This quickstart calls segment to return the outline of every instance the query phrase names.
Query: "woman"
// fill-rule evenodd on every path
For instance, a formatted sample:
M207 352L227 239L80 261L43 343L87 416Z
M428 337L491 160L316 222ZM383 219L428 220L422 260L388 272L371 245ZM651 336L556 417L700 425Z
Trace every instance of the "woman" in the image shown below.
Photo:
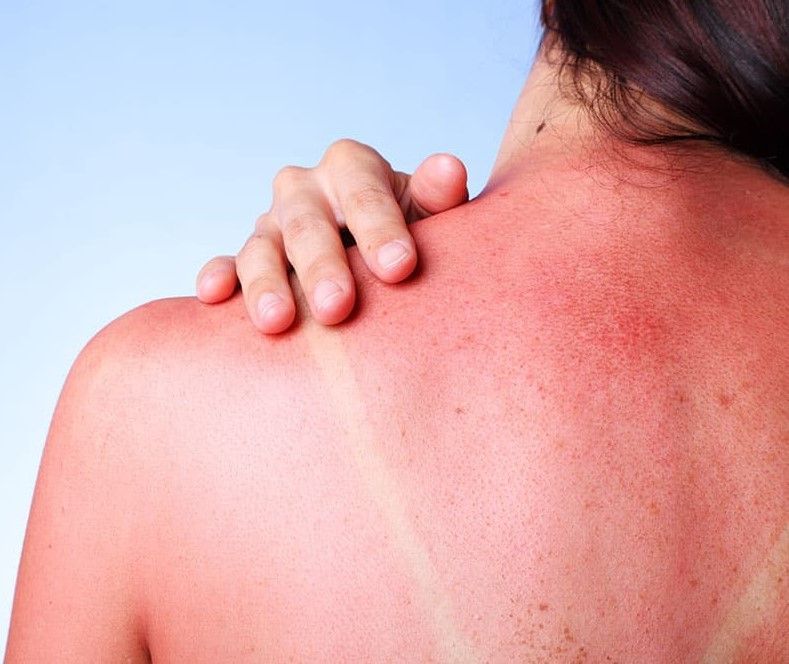
M238 298L212 309L183 299L151 303L118 320L93 339L74 366L53 420L28 527L9 640L8 661L517 661L785 661L789 548L785 395L789 386L785 356L789 319L786 63L786 6L771 2L558 2L544 6L547 36L515 110L488 187L479 198L412 229L425 270L394 291L364 276L362 311L349 325L326 330L306 314L293 332L270 339L249 333ZM293 186L282 186L277 204L304 230L332 214L358 215L353 209L330 210L318 191L295 201ZM376 259L372 240L347 252L351 269ZM286 300L283 260L268 287ZM284 224L285 243L294 263L300 246ZM256 313L261 290L247 287L247 305ZM285 311L269 329L288 323Z
M459 205L468 199L465 166L452 155L435 155L425 160L412 177L394 170L377 151L348 139L331 146L319 165L313 169L285 168L275 182L273 208L258 219L255 231L239 254L239 271L232 257L218 257L208 262L198 274L197 297L207 303L222 302L232 295L239 281L244 291L251 320L263 332L276 333L288 328L294 319L295 310L285 272L288 256L307 293L313 293L320 274L330 274L347 287L333 293L328 310L310 299L312 317L325 324L335 324L345 319L352 309L355 296L336 230L348 226L360 246L376 247L379 252L390 242L389 251L395 251L394 264L387 266L370 249L363 254L370 270L385 282L394 283L407 277L416 265L415 247L404 225ZM782 171L778 163L786 149L786 137L781 135L780 95L768 105L779 130L754 139L749 147L735 144L746 140L733 134L727 139L722 127L709 126L709 134L696 127L678 126L647 138L659 143L668 140L708 139L757 159L771 154L770 167ZM772 7L765 5L766 19L774 24L765 33L776 58L778 81L754 79L753 85L780 85L781 43L786 41L786 26L779 2ZM596 66L603 66L606 58L617 61L617 68L624 68L629 54L590 53L582 32L574 46L579 68L583 66L583 58ZM547 7L543 19L551 16L559 35L581 27L572 23L587 20L583 6L574 12L560 6L554 16L555 8ZM283 235L282 231L304 207L319 211L308 229ZM644 88L659 97L658 68ZM641 3L630 20L649 10L650 3ZM355 217L344 210L344 206L358 208L358 225L354 225ZM720 117L736 113L737 108L719 109ZM685 65L698 77L699 62ZM627 72L611 71L628 84ZM714 90L714 94L736 94L736 90ZM690 97L702 94L693 88L684 92ZM262 292L278 294L261 302ZM774 126L768 117L761 119L766 127ZM738 54L732 49L730 60L735 63ZM676 98L668 104L677 106L683 100ZM669 11L683 11L668 4ZM702 118L688 118L692 124ZM292 210L288 208L289 201L296 204ZM688 84L704 83L698 79Z

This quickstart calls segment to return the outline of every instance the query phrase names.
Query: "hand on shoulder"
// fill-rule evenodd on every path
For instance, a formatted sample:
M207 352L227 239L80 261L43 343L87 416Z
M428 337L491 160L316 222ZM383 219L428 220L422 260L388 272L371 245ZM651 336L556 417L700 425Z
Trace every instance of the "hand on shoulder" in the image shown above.
M236 257L222 256L213 258L200 270L197 280L197 296L204 303L218 303L228 299L240 283L248 313L254 325L262 332L272 334L287 330L295 319L296 307L288 279L289 266L293 267L307 297L313 317L322 324L331 325L344 321L353 309L355 301L355 283L349 268L341 233L347 227L371 272L384 282L397 283L410 276L417 263L417 251L406 224L454 208L468 200L467 173L463 162L450 154L435 154L425 159L412 175L396 171L376 150L352 140L343 139L330 146L315 168L288 166L279 171L274 182L274 195L271 209L257 219L254 231Z

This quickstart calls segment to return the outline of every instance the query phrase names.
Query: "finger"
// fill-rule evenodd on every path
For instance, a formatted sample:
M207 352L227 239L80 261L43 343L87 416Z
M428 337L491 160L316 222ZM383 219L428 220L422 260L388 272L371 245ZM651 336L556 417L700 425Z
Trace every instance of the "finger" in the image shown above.
M269 334L275 334L283 331L291 325L295 317L296 309L288 279L287 268L279 229L273 221L268 224L258 222L256 234L250 237L236 259L236 265L248 313L254 324L260 331Z
M395 283L404 279L413 271L417 261L415 246L407 227L393 188L394 175L388 163L372 149L347 154L345 159L327 163L322 178L332 184L336 200L346 224L354 237L364 260L373 273L380 279L389 283Z
M352 311L355 299L355 290L345 251L330 207L312 177L296 171L277 184L275 195L275 214L281 231L287 257L294 268L310 306L313 318L326 325L333 325L345 319Z
M234 292L238 283L237 278L235 260L232 256L219 256L208 261L200 271L196 281L196 293L199 300L205 303L216 303L224 301L230 298Z
M453 208L468 201L467 171L462 161L450 154L440 153L431 156L424 160L410 177L402 173L397 174L402 184L404 175L406 184L400 201L408 222L424 218Z

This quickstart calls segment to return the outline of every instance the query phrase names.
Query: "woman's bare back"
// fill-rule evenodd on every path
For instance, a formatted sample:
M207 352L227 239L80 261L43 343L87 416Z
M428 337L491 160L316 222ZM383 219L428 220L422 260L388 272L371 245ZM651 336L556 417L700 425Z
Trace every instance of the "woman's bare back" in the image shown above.
M393 288L364 277L358 315L347 325L329 330L307 320L281 338L260 337L248 324L239 298L211 310L187 299L152 303L118 322L92 343L111 396L101 395L116 449L100 467L117 496L99 487L84 497L109 519L132 542L117 562L137 633L155 661L699 661L777 661L789 655L779 638L787 626L786 568L789 555L787 464L787 235L779 229L788 194L760 175L751 179L740 198L693 175L658 192L623 183L614 191L589 175L541 170L539 181L499 182L473 203L414 227L422 269L410 284Z
M225 411L209 412L233 438L219 443L229 471L191 498L208 511L224 491L232 513L200 523L210 531L229 527L233 543L225 552L232 575L198 600L206 610L214 598L250 592L255 599L232 610L247 610L248 639L260 652L305 659L563 660L674 661L760 652L786 627L786 596L780 581L789 552L785 394L788 382L780 345L786 341L787 271L758 249L764 242L734 209L707 229L707 219L655 219L646 206L637 217L578 219L576 208L559 214L504 185L464 209L416 228L424 273L403 289L366 282L358 317L347 327L327 330L307 321L285 340L254 339L241 321L238 357L218 356L227 371L247 370L226 382L237 403L260 402L260 407L230 420ZM215 537L196 541L194 550L220 555ZM201 587L195 571L178 576L190 591ZM216 622L207 632L223 644L223 627ZM196 447L209 451L218 444L213 434ZM183 440L172 449L176 459L186 460ZM246 513L250 493L260 500ZM151 634L155 650L165 635ZM209 457L199 468L216 467Z

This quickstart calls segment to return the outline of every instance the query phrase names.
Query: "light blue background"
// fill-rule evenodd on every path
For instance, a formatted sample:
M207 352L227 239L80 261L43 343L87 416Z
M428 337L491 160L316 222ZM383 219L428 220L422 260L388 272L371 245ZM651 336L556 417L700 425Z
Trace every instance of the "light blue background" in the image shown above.
M49 421L66 374L78 351L99 328L128 309L150 299L193 293L194 276L204 260L217 253L236 253L256 217L270 205L270 181L284 164L313 165L331 141L347 135L374 145L400 170L411 170L432 151L452 151L469 165L472 196L483 186L537 44L538 27L534 0L388 1L384 2L297 0L282 2L0 2L0 287L0 620L0 653L4 650L15 576L36 473Z

